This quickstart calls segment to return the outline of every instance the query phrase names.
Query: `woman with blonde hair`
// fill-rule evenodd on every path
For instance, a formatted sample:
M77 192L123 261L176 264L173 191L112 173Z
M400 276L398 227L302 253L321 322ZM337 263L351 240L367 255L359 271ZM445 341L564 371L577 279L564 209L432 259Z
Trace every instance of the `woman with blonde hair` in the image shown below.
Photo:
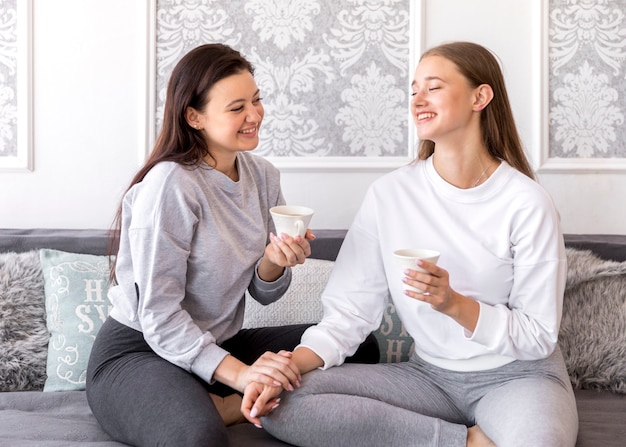
M566 276L566 256L558 212L546 191L535 181L516 129L500 66L492 53L482 46L467 42L452 42L429 49L421 57L412 82L411 113L421 142L417 161L380 178L370 187L343 244L322 299L325 308L322 321L305 332L292 357L303 377L301 388L284 396L281 406L270 412L263 404L281 392L281 388L251 382L243 399L244 415L280 439L301 446L498 446L529 446L574 447L578 424L575 400L564 361L557 344ZM349 365L341 363L379 323L390 294L404 327L414 339L416 349L409 362L372 365ZM421 260L398 276L393 251L404 248L431 248L441 253L437 264Z

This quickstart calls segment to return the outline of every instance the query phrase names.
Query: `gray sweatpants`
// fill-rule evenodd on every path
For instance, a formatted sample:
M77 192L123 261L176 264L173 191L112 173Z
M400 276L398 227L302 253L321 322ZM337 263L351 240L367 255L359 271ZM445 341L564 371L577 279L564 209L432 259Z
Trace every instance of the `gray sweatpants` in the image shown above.
M400 446L466 446L467 427L478 424L498 447L571 447L575 445L578 428L578 419L575 400L561 352L557 349L549 358L535 361L516 361L496 369L474 372L456 372L435 367L414 355L409 362L371 365L346 364L323 371L317 370L304 375L302 387L290 393L284 392L280 406L270 415L261 420L265 429L278 438L298 446Z

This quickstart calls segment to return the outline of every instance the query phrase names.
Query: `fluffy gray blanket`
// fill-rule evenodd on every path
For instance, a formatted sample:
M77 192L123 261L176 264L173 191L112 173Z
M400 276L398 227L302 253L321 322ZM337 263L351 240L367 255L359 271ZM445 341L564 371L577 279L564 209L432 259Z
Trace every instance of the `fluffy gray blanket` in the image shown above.
M586 250L567 249L568 271L563 313L559 341L574 388L608 390L626 395L626 262L616 262L603 260Z
M18 254L14 253L0 254L0 391L42 390L46 377L47 346L50 335L46 327L44 299L44 282L38 250Z

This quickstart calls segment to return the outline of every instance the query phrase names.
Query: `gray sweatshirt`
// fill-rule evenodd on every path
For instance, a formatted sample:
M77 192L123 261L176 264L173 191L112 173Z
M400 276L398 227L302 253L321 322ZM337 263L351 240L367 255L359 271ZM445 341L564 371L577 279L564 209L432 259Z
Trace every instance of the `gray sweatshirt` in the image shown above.
M111 316L119 322L142 332L147 342L158 355L210 382L217 366L228 353L217 345L236 334L242 327L244 308L244 295L246 288L259 303L268 304L283 296L292 278L288 267L282 276L272 283L263 282L256 273L256 266L263 255L270 231L274 231L269 209L284 202L280 186L279 171L263 158L247 153L238 153L239 182L234 182L225 175L205 165L199 168L190 168L171 162L160 162L147 174L143 181L133 186L123 198L122 227L116 270L118 284L109 290L109 297L113 305Z

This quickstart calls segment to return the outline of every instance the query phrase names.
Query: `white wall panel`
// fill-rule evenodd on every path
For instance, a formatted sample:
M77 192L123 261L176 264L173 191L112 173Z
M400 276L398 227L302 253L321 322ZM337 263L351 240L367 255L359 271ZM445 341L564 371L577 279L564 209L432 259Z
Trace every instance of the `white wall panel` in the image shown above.
M53 228L108 228L121 194L139 164L140 155L145 148L148 111L147 81L146 77L149 1L107 0L34 0L34 55L34 170L30 172L0 172L0 228L48 227ZM492 48L502 60L514 111L525 145L534 162L541 136L540 0L521 2L517 0L425 0L424 45L430 46L449 40L473 40ZM564 231L571 233L626 233L626 213L621 198L626 195L626 174L598 172L544 172L538 178L553 196L562 217ZM301 172L285 169L282 175L284 193L289 203L311 206L317 210L311 225L315 228L345 228L349 226L369 184L387 171L381 169L314 171Z

